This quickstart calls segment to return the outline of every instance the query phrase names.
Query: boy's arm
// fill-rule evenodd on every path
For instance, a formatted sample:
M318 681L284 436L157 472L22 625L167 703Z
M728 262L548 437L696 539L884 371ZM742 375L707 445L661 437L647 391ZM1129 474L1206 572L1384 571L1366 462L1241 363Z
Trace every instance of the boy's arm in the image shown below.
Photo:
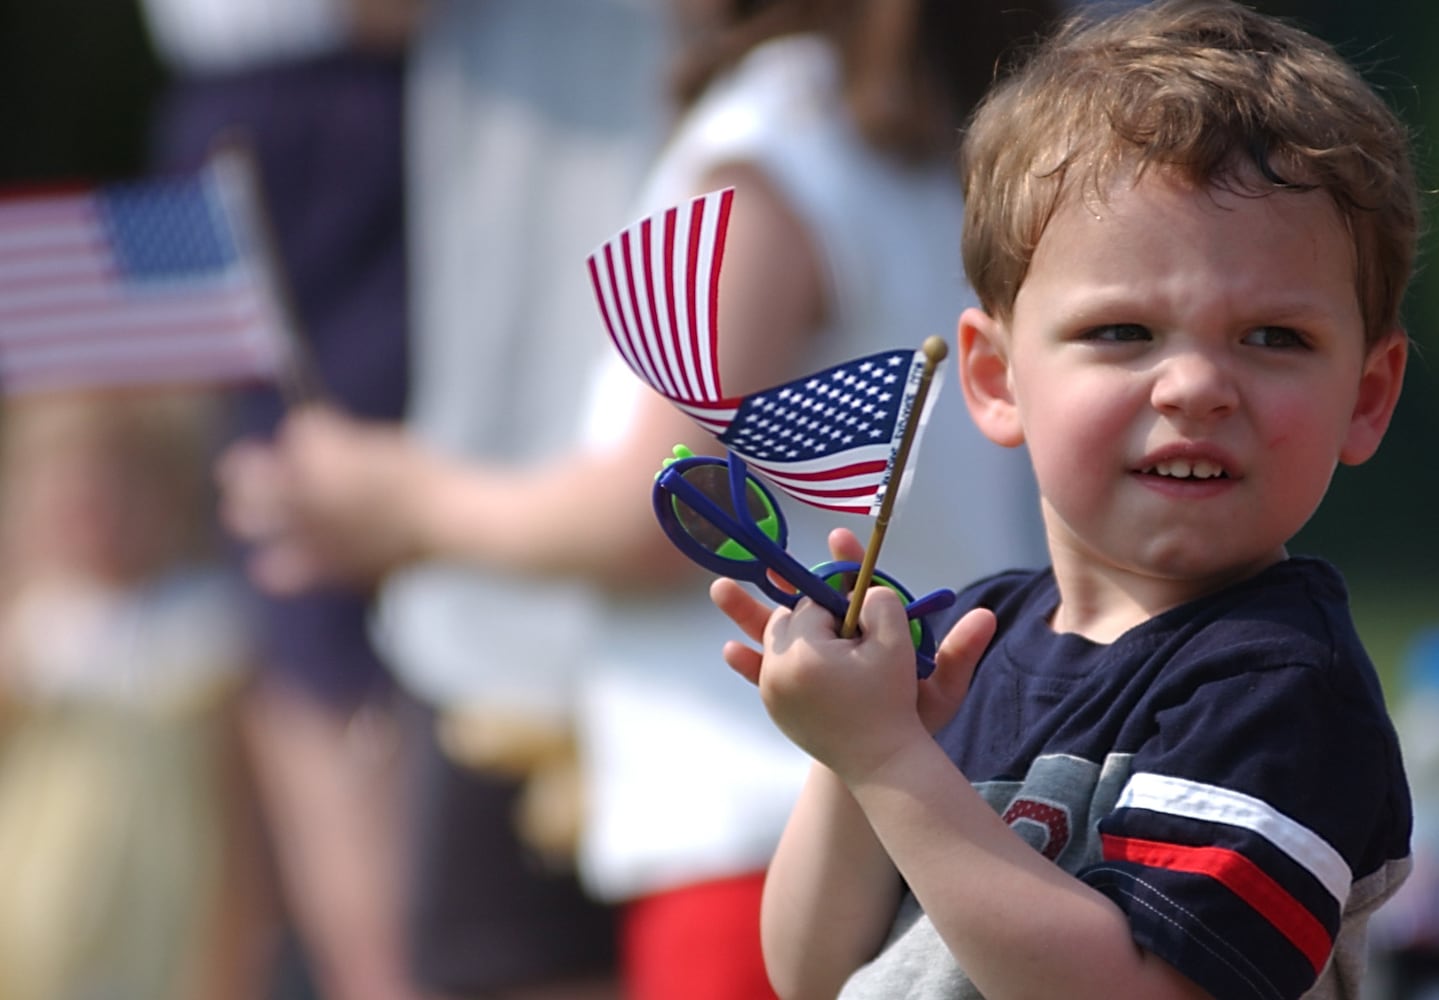
M933 704L957 705L994 624L974 611L959 622L940 647L935 674L921 684L915 678L907 624L898 598L881 587L865 597L859 641L837 639L832 615L811 604L773 614L764 634L765 652L757 676L768 711L789 737L832 771L843 784L959 964L986 997L1197 998L1207 996L1191 980L1135 944L1126 916L1106 896L1059 868L1019 838L986 803L931 736Z
M767 973L778 994L788 1000L834 997L850 974L879 951L897 910L902 886L897 872L849 790L828 767L814 763L768 868L762 906L762 939ZM732 579L719 578L710 586L713 601L753 643L761 644L773 610ZM735 640L724 647L724 659L739 675L759 686L762 662L760 651ZM832 555L839 559L854 558L863 551L854 535L840 530L831 536Z
M834 998L848 975L878 952L890 929L903 887L896 870L850 791L826 766L815 763L778 846L766 879L762 915L762 933L767 972L778 994L788 1000L810 997Z
M915 739L871 772L851 776L846 785L958 964L986 997L1151 998L1203 998L1209 995L1163 960L1135 945L1127 918L1110 899L1043 857L1013 833L931 738Z

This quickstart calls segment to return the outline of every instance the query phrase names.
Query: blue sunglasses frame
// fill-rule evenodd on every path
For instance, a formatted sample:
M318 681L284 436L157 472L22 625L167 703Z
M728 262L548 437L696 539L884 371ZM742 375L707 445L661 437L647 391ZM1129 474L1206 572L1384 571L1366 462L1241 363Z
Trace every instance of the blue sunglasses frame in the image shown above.
M676 446L674 459L669 459L656 478L651 498L658 521L670 540L693 561L717 574L755 584L771 599L792 609L802 597L808 597L842 621L848 610L848 598L840 588L861 568L858 562L842 560L825 562L808 569L787 552L788 525L773 493L751 473L741 457L730 451L725 458L694 455L687 447ZM917 672L924 678L934 669L935 636L926 616L954 605L956 592L946 589L935 590L917 599L898 581L876 569L873 580L895 591L905 602L916 653ZM685 525L678 504L682 504L719 532L722 542L713 548L696 538ZM725 470L728 508L691 480L708 468ZM769 531L750 512L751 491L762 502ZM737 546L744 555L724 555L718 549ZM774 582L777 577L794 589L788 591Z

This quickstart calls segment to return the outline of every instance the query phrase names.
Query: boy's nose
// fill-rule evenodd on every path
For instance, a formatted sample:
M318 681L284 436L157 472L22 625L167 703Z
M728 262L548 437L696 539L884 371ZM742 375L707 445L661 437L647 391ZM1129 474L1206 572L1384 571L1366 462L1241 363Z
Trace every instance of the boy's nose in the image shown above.
M1162 412L1199 419L1225 414L1238 405L1238 389L1223 359L1202 351L1186 351L1172 355L1161 362L1151 395L1152 405Z

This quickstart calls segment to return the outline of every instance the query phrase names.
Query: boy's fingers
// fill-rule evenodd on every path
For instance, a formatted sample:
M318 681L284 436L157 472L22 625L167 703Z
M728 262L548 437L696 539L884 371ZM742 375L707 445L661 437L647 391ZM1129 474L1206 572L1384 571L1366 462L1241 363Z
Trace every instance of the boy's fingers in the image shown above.
M757 643L762 643L765 628L773 609L755 598L736 581L722 576L712 583L709 591L712 602L741 629L745 636Z
M828 534L828 542L832 559L839 561L863 562L865 550L863 545L852 531L846 528L835 528Z
M865 592L859 619L861 631L870 636L891 643L911 643L910 630L903 603L898 594L889 588L876 584Z
M752 684L758 685L761 670L762 656L760 652L738 641L732 640L725 643L722 652L722 657L728 666Z
M976 665L995 632L994 614L986 609L974 609L961 618L944 638L935 654L935 669L921 685L919 695L920 718L931 733L938 732L956 713L966 698Z
M758 645L763 645L766 631L775 615L776 609L757 599L736 581L721 577L711 584L710 595L714 604L732 620L751 641ZM723 659L734 671L753 684L758 684L763 656L762 651L735 640L725 642L722 652Z
M950 630L940 644L935 656L936 668L929 680L945 689L946 693L961 700L966 692L975 667L993 636L996 628L995 616L988 609L976 608L965 614Z

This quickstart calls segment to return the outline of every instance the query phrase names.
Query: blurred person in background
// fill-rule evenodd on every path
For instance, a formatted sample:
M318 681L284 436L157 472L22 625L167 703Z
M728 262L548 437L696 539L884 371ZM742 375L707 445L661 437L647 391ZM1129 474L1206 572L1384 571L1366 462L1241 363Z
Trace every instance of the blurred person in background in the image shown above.
M402 439L485 465L519 466L563 455L573 443L572 407L554 403L581 395L588 366L604 347L587 336L592 307L584 274L572 266L590 249L593 234L620 220L658 143L666 112L661 82L668 25L661 0L434 0L410 53L407 142L412 290L412 394ZM521 998L614 996L613 914L584 893L573 870L519 835L519 815L527 809L529 764L535 753L563 755L567 733L553 721L564 714L562 677L586 646L586 591L564 580L520 580L499 569L438 561L389 577L382 590L378 632L402 680L425 709L414 736L410 776L415 831L411 847L409 938L417 976L425 989L446 995ZM467 733L481 733L487 748L476 754L455 744L456 714L484 708Z
M662 9L644 0L435 0L426 5L408 51L406 153L411 264L411 390L406 425L417 441L479 462L515 464L559 454L573 443L573 407L553 404L582 394L587 369L604 345L592 337L593 308L580 261L602 231L620 222L657 144L666 109L660 82L665 23ZM582 591L570 585L520 584L504 573L434 565L388 581L381 595L383 649L405 688L422 706L406 776L411 861L404 888L410 958L419 988L448 997L612 996L613 932L610 913L583 893L571 868L557 866L518 838L514 822L523 786L510 761L495 757L457 759L442 745L440 720L453 706L481 701L498 709L482 728L488 738L521 729L530 743L534 729L530 713L511 713L514 691L553 697L549 677L578 656L585 619Z
M747 689L725 670L718 653L730 630L709 603L703 580L655 526L648 496L656 469L677 441L713 447L687 418L646 388L605 347L592 372L587 411L567 381L545 384L544 365L570 360L527 343L519 352L444 371L452 400L487 396L495 385L520 407L570 414L576 446L542 462L510 463L321 410L292 418L277 449L233 449L221 469L231 524L261 545L250 568L264 585L287 592L333 576L359 578L438 561L483 567L508 595L471 604L472 640L449 651L454 673L470 681L451 701L454 745L479 757L495 753L494 704L528 705L537 719L574 712L581 774L577 859L586 887L620 906L623 985L632 998L750 998L770 995L759 951L758 918L762 874L804 775L806 760L772 732ZM648 212L728 184L736 189L719 288L723 381L738 396L861 354L948 332L971 298L961 279L956 224L962 210L952 159L960 123L1009 47L1039 30L1053 13L1047 5L836 2L677 3L684 43L677 95L683 114L631 211ZM908 497L889 532L881 565L917 591L955 572L925 556L943 534L976 574L1037 559L1040 541L1022 456L989 450L969 427L956 396L940 395ZM540 603L518 622L508 620L509 601L551 580L585 583L599 606L584 650L569 646L557 672L529 673L529 659L556 651ZM836 514L791 508L791 549L817 560ZM532 654L494 658L495 634L513 627ZM584 248L556 265L580 277L585 254L618 225L595 226ZM562 823L530 828L552 850L566 843ZM579 322L592 344L605 345L593 302ZM540 364L539 376L507 388L511 363ZM431 603L431 622L458 614Z
M215 441L217 400L203 393L175 391L93 393L62 392L6 401L0 445L0 881L0 995L9 1000L56 1000L101 996L118 1000L249 1000L257 995L251 951L254 935L255 829L248 821L251 804L236 753L233 712L245 670L247 633L237 596L212 551L213 507L207 472Z
M402 156L403 51L420 6L416 0L143 0L142 9L171 81L151 114L151 168L156 171L194 170L223 143L247 148L267 205L277 262L301 340L298 377L320 396L367 418L397 419L403 411L406 385L406 307ZM281 899L296 941L284 934L271 958L277 998L295 995L307 979L325 1000L398 1000L417 995L410 986L401 935L399 770L395 686L367 634L367 588L339 586L279 599L251 589L258 670L243 703L245 741L276 866ZM227 435L269 435L293 400L266 385L232 393Z

